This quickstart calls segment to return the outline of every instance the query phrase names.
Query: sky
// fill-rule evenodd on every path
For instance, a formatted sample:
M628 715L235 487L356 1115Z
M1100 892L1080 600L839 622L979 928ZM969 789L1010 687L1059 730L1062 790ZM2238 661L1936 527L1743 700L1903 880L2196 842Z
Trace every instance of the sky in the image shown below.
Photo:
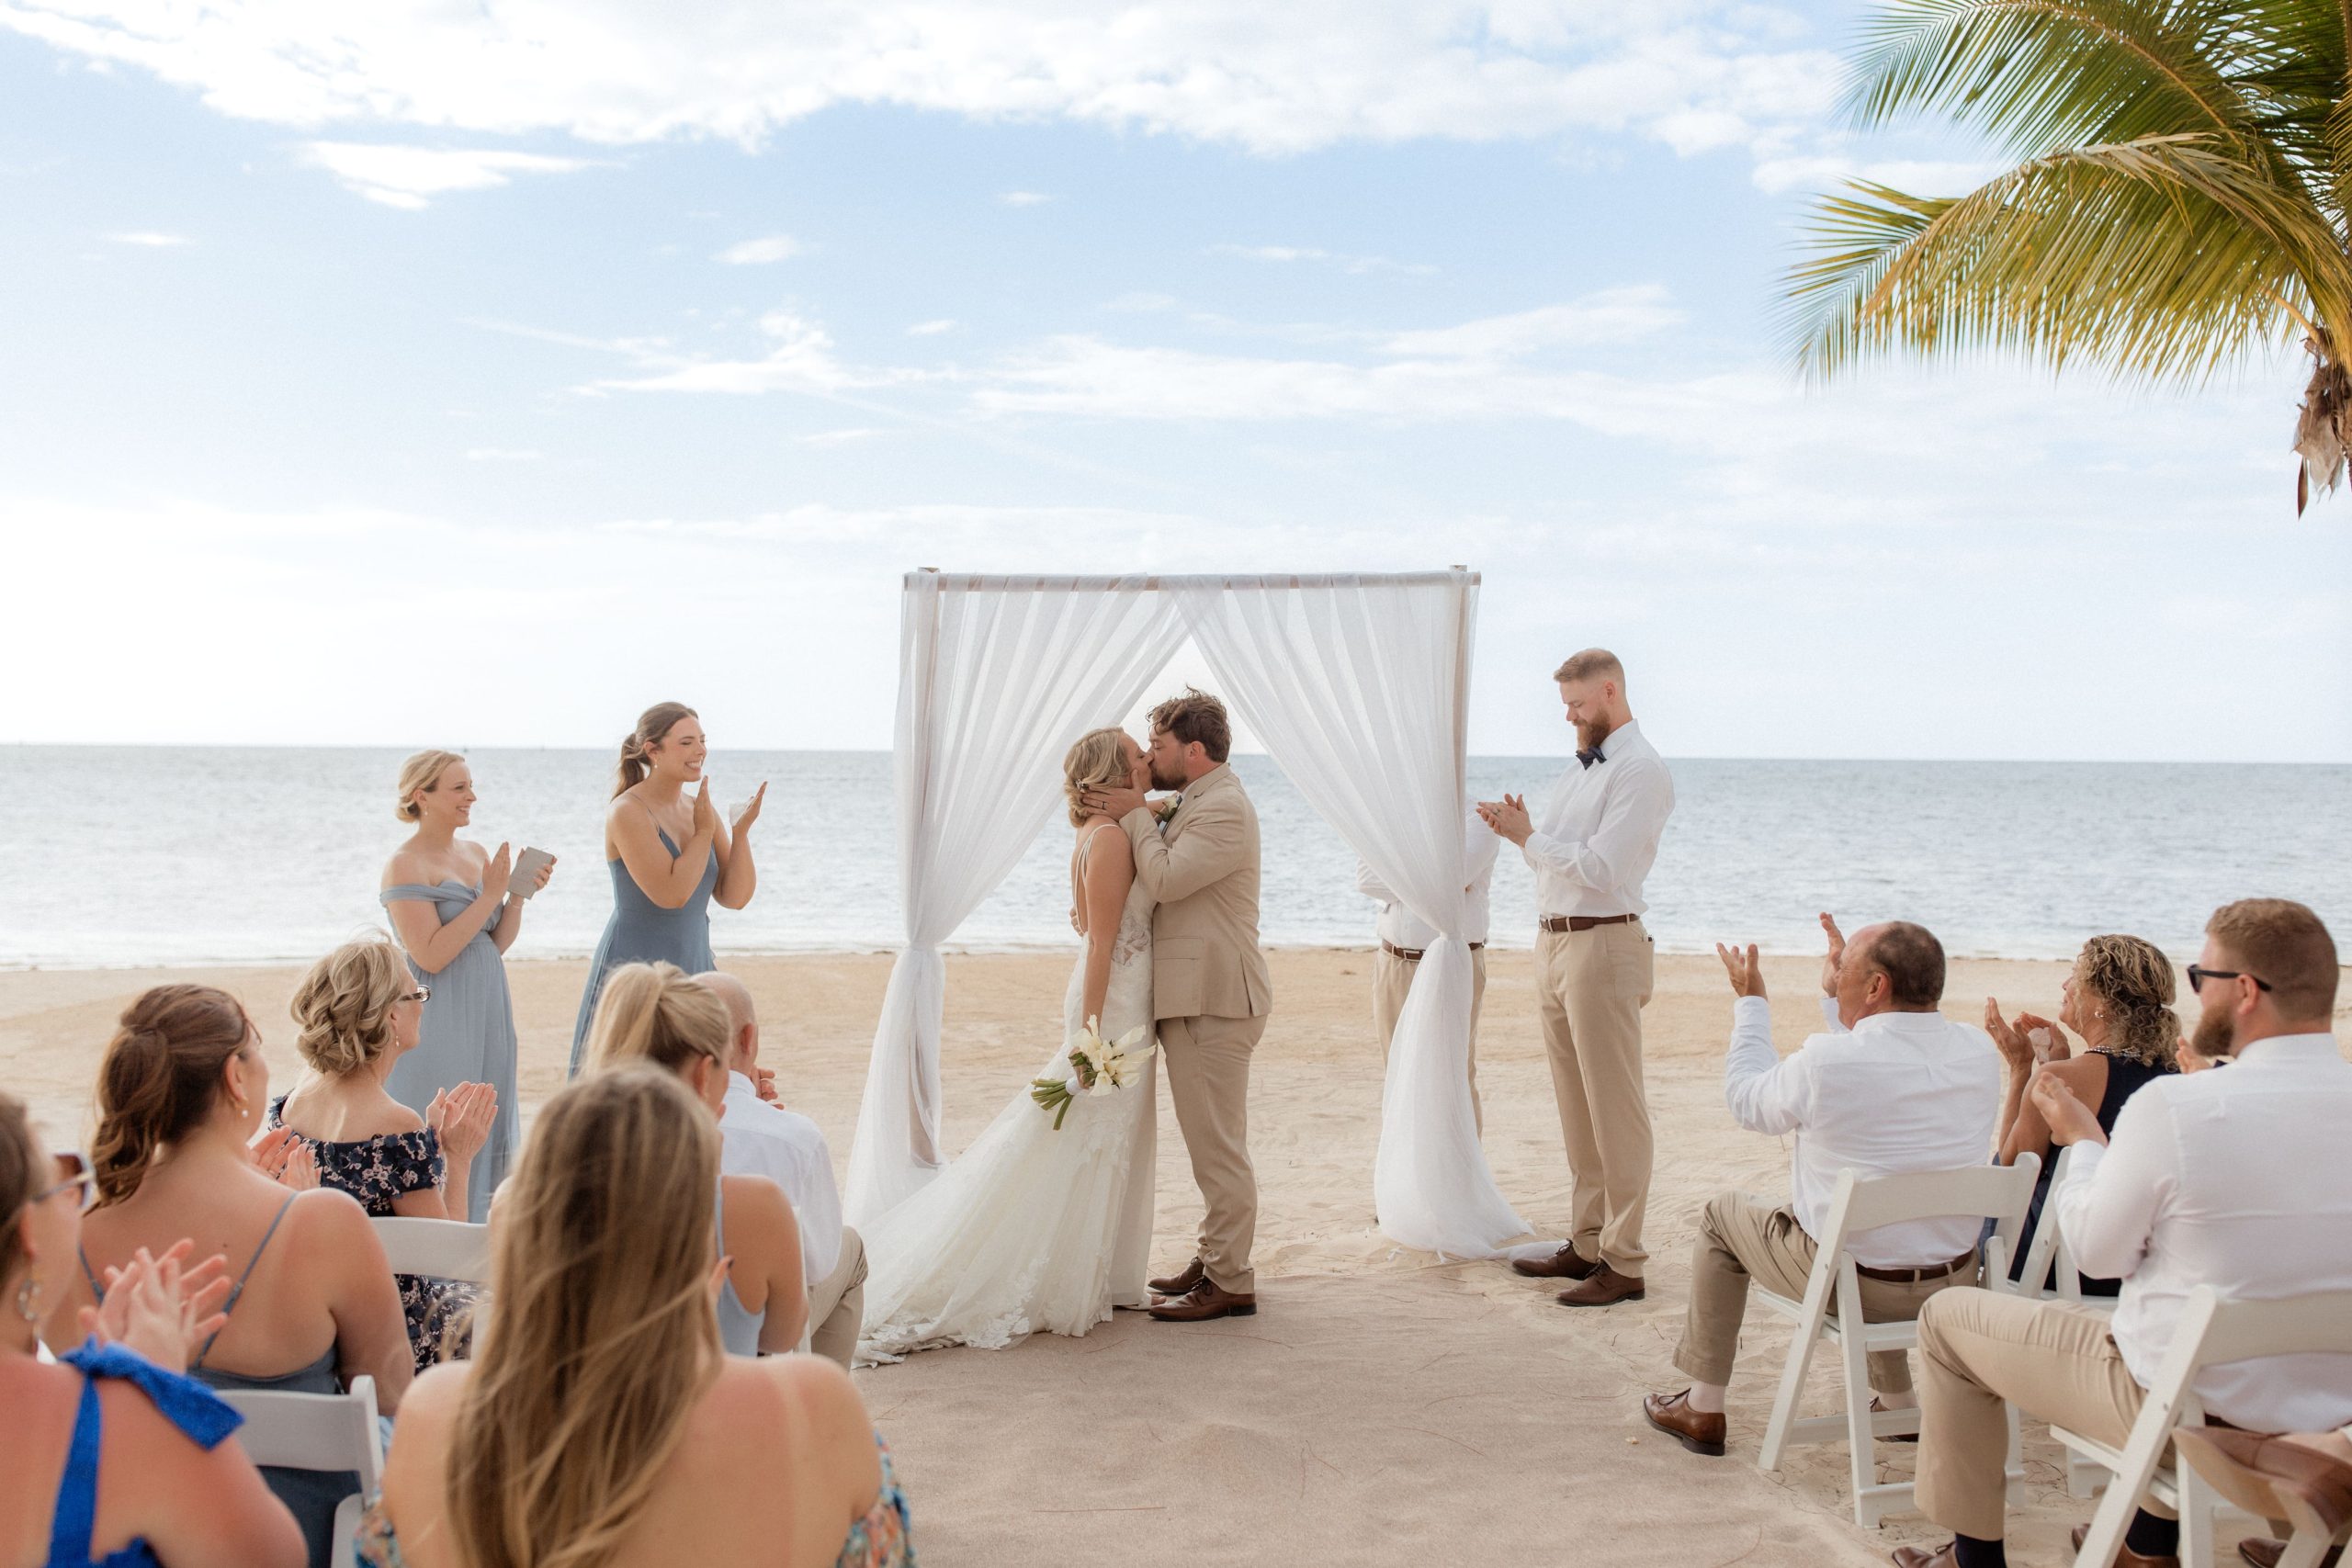
M2352 501L2332 496L2296 519L2289 440L2304 368L2284 353L2193 392L2151 393L2017 365L1873 363L1824 389L1794 375L1778 292L1813 193L1855 172L1928 193L1968 189L1997 155L1932 124L1858 136L1838 101L1858 5L1380 0L728 4L0 0L0 525L6 562L0 742L605 745L650 701L692 702L718 746L888 748L903 571L1385 570L1469 564L1484 573L1470 740L1481 753L1558 751L1566 739L1548 672L1567 651L1600 643L1623 655L1644 727L1669 755L2352 761Z

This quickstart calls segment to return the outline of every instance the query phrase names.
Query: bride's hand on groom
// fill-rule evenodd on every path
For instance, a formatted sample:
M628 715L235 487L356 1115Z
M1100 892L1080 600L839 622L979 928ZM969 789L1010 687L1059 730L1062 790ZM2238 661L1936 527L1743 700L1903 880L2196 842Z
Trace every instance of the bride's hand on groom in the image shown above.
M1104 786L1089 791L1084 797L1088 809L1103 813L1114 820L1122 819L1131 812L1144 807L1148 803L1146 794L1131 787L1118 788Z

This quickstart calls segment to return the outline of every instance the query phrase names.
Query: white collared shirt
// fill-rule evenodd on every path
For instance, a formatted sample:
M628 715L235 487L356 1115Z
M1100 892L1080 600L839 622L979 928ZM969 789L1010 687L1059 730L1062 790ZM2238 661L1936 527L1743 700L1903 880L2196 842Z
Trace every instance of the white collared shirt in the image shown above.
M820 1131L809 1118L759 1100L754 1083L742 1073L730 1073L719 1126L722 1136L721 1168L724 1174L766 1177L777 1183L790 1202L798 1226L806 1282L812 1287L831 1275L839 1259L842 1242L842 1205L828 1147Z
M1599 747L1603 759L1588 767L1573 760L1533 819L1533 830L1521 851L1536 875L1538 910L1543 917L1640 914L1646 910L1642 886L1652 866L1675 799L1671 777L1657 750L1643 737L1637 721L1630 721L1611 733Z
M1884 1012L1864 1018L1849 1032L1839 1022L1834 998L1821 998L1829 1032L1811 1035L1792 1055L1776 1056L1766 998L1737 997L1724 1072L1726 1106L1743 1128L1770 1134L1795 1134L1791 1160L1792 1205L1806 1235L1818 1238L1826 1226L1840 1172L1849 1167L1862 1179L1980 1167L1988 1161L2003 1099L2003 1067L1997 1052L1985 1032L1931 1012ZM1848 1235L1847 1247L1860 1265L1876 1268L1919 1268L1949 1262L1977 1246L1981 1218L1951 1216L1903 1222Z
M1473 810L1465 819L1463 864L1465 881L1464 942L1483 944L1489 935L1491 880L1500 840ZM1382 941L1408 951L1424 951L1439 938L1436 930L1411 911L1364 861L1358 861L1358 889L1381 904L1376 933Z
M2352 1288L2352 1071L2328 1033L2307 1033L2256 1041L2222 1067L2153 1080L2127 1100L2105 1148L2090 1141L2076 1145L2067 1181L2049 1201L2079 1268L2086 1275L2123 1280L2111 1331L2129 1370L2144 1387L2159 1371L2188 1295L2203 1283L2229 1297L2257 1300ZM2325 1430L2352 1422L2352 1355L2298 1355L2258 1359L2206 1369L2194 1386L2212 1415L2260 1432Z

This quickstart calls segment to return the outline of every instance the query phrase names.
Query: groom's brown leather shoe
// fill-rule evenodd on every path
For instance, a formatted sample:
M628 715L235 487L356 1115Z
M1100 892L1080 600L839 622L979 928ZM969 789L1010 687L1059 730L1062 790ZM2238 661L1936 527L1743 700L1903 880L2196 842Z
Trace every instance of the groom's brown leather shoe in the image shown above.
M1670 1395L1645 1394L1642 1412L1650 1426L1677 1438L1687 1450L1718 1458L1725 1453L1726 1417L1721 1413L1704 1413L1692 1410L1688 1404L1688 1389Z
M1555 1253L1548 1257L1513 1259L1511 1265L1515 1272L1530 1278L1559 1278L1583 1281L1603 1267L1600 1260L1584 1258L1575 1251L1573 1243L1563 1242Z
M1148 1309L1151 1317L1163 1322L1197 1322L1229 1316L1251 1316L1257 1310L1254 1293L1227 1292L1204 1277L1193 1290L1182 1296L1155 1303Z
M1182 1271L1173 1276L1151 1279L1148 1282L1149 1289L1160 1296L1178 1297L1188 1294L1199 1285L1205 1277L1204 1262L1196 1255Z
M1643 1300L1645 1294L1643 1278L1620 1274L1604 1263L1581 1281L1558 1293L1555 1299L1560 1304L1575 1307L1605 1307L1621 1302Z

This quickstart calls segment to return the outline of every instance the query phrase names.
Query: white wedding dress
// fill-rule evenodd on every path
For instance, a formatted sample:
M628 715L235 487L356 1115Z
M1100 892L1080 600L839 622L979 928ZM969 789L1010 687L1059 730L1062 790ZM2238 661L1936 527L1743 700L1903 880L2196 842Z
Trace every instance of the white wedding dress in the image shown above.
M1136 1079L1108 1095L1078 1094L1061 1125L1032 1099L1027 1077L987 1129L925 1187L863 1230L869 1264L859 1363L897 1360L910 1351L957 1345L1001 1349L1036 1331L1082 1337L1117 1306L1144 1306L1154 1213L1156 1051ZM1140 1025L1152 1037L1151 897L1137 880L1123 907L1101 1022L1102 1037L1112 1042ZM1065 994L1060 1043L1034 1077L1068 1077L1067 1052L1080 1027L1086 955L1081 952Z

